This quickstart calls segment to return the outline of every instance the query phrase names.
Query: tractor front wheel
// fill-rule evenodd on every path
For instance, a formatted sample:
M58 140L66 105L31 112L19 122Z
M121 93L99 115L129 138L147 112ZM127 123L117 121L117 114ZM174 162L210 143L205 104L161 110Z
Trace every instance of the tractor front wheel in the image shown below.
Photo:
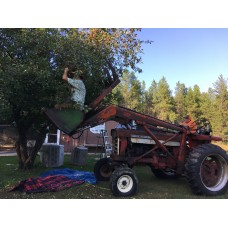
M110 181L111 187L111 189L113 193L113 195L118 196L123 196L125 197L134 195L137 191L138 180L135 173L132 169L123 167L119 167L121 168L118 168L112 173Z
M214 196L225 193L228 186L228 156L225 151L221 148L215 145L211 144L203 144L193 149L193 150L189 155L185 168L186 168L186 176L189 184L194 194L202 194L212 196Z

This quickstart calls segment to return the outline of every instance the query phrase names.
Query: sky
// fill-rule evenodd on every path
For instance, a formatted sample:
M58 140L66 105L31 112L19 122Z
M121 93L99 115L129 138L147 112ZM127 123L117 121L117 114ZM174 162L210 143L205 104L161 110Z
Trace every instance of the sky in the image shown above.
M152 80L159 81L164 75L169 85L171 90L174 91L177 81L184 83L187 88L192 87L196 84L200 87L201 92L207 92L208 88L213 86L213 85L221 74L226 78L228 78L228 29L214 28L143 28L138 37L143 40L152 40L153 44L143 44L144 53L142 56L142 64L139 65L143 72L140 74L135 74L140 81L145 80L147 89L151 84Z

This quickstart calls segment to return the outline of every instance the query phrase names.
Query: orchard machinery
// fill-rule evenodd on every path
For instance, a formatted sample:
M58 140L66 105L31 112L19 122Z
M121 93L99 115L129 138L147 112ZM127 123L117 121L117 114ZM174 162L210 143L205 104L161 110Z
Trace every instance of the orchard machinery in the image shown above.
M228 186L228 156L224 150L218 146L210 143L213 141L221 141L222 138L211 135L211 130L206 126L198 126L197 131L193 133L185 126L170 123L145 114L141 113L116 105L112 105L103 107L100 105L103 99L120 81L114 70L112 70L112 77L109 77L109 82L107 86L97 98L89 105L90 111L86 113L75 110L66 110L46 109L45 113L52 122L61 130L70 136L78 135L86 129L96 126L110 120L118 122L120 127L111 130L112 140L112 152L107 156L97 161L94 167L94 172L98 181L110 181L111 191L116 196L131 196L137 193L138 185L138 179L133 167L139 165L145 165L149 166L156 177L166 179L171 178L186 177L186 178L193 193L213 196L223 194L226 190Z

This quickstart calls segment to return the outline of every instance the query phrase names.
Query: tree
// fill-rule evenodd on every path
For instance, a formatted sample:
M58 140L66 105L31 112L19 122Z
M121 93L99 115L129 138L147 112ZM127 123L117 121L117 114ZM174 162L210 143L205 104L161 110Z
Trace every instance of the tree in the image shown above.
M141 42L137 37L136 29L0 29L0 105L8 115L4 117L4 121L13 122L16 127L18 135L16 145L20 169L29 169L33 167L34 161L45 137L49 123L42 113L42 107L52 107L55 103L63 101L66 97L70 95L67 86L63 84L61 77L64 67L67 66L77 72L82 71L86 79L85 81L87 92L86 103L90 103L91 100L98 95L103 88L108 77L111 73L110 64L119 75L126 68L131 68L136 71L141 71L136 65L142 60L137 54L142 52L141 47ZM32 138L35 139L36 144L31 148L27 147L27 141Z
M146 113L146 84L144 80L143 79L141 86L141 91L142 95L141 96L141 105L140 112L145 113Z
M138 111L141 111L142 107L142 87L140 82L135 75L134 72L130 72L126 70L123 74L122 80L119 86L118 87L122 94L123 100L122 106Z
M194 85L193 89L190 87L187 92L186 97L186 110L187 114L191 116L194 120L201 118L202 114L201 108L201 94L200 89L198 85Z
M141 112L142 108L142 97L143 95L142 86L139 80L134 80L132 83L131 90L130 88L129 95L130 97L129 108L139 112Z
M176 84L175 91L174 102L175 100L175 108L177 115L177 120L179 121L183 120L183 117L187 115L186 111L185 96L186 98L187 88L186 89L185 84L183 84L178 81Z
M4 107L4 111L9 114L8 121L12 122L16 125L18 135L16 143L16 147L19 163L19 168L30 168L33 164L38 150L41 146L45 137L47 126L47 121L44 120L41 114L41 107L47 107L54 104L57 99L55 87L59 89L57 78L52 74L51 67L51 61L52 55L51 51L55 42L55 36L51 35L56 31L39 29L35 30L23 29L0 29L1 61L1 77L0 93L2 98L1 103ZM27 140L35 137L36 141L34 148L27 148Z
M223 75L220 75L217 81L213 84L214 88L215 98L215 105L216 111L215 113L216 117L216 121L213 122L214 131L222 136L224 141L227 142L228 140L228 79L225 79Z
M155 91L153 96L154 112L155 116L163 120L174 122L176 118L174 110L174 102L173 98L171 94L171 91L165 77L161 77L163 78L158 82L157 87Z
M157 84L155 80L153 80L150 86L146 92L145 93L145 102L144 106L145 106L144 112L147 114L151 115L155 115L154 108L153 97L154 99L157 87Z
M124 103L124 98L121 90L119 86L118 86L114 88L110 94L109 94L105 97L103 102L101 103L104 105L111 105L109 104L118 105L123 105Z
M209 87L208 92L203 92L201 95L201 104L200 109L202 114L202 118L205 118L211 121L215 118L216 118L215 111L216 113L215 100L215 96L214 91L210 88Z

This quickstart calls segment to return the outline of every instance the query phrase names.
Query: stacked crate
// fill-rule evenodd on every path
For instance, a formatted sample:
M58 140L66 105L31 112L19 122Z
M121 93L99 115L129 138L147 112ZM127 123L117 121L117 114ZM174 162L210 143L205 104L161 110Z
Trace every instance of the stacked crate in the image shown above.
M81 146L80 147L76 147L72 150L71 155L71 163L74 165L86 165L87 163L88 148Z
M64 145L60 145L47 143L48 144L43 144L40 153L40 160L43 166L48 167L58 167L63 165L64 161Z

